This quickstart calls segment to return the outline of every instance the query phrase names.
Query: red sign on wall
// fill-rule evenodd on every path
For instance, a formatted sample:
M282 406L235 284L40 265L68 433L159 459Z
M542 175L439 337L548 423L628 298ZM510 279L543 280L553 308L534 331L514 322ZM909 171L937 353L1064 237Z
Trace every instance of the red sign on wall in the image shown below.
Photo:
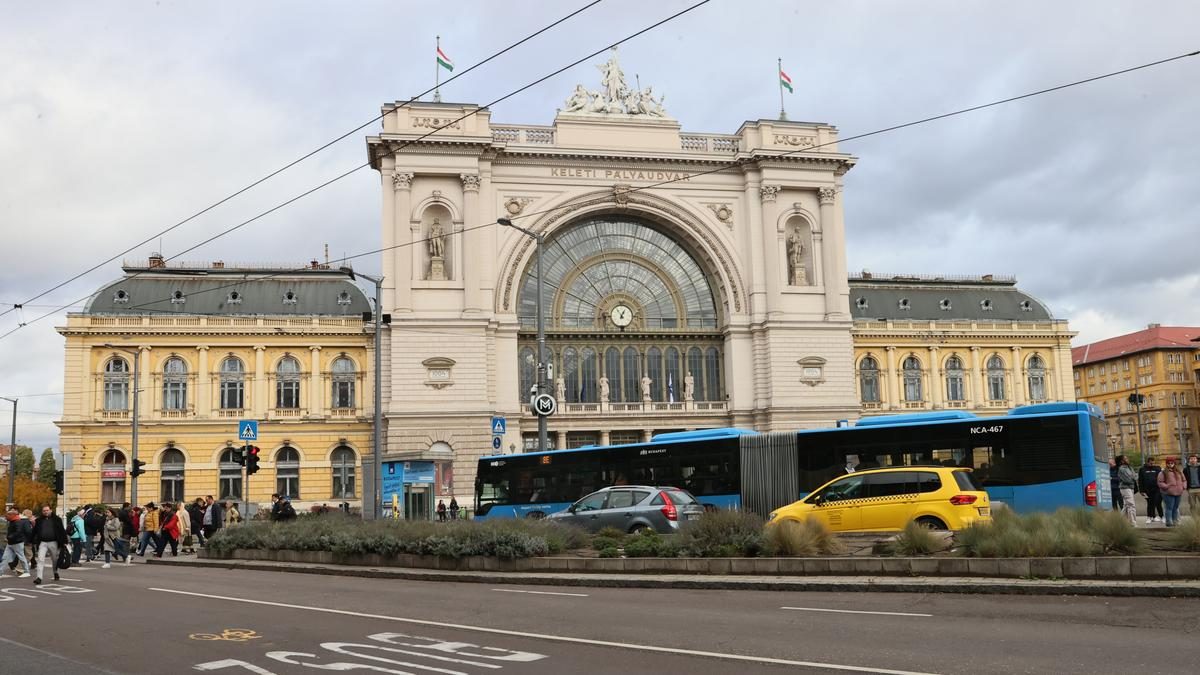
M102 478L123 478L126 476L126 472L123 470L117 470L111 471L107 470L102 472Z

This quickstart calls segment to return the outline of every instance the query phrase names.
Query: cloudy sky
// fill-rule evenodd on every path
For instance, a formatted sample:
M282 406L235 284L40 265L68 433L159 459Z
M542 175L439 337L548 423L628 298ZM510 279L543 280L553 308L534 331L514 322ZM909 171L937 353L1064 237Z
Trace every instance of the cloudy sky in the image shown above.
M0 299L0 312L135 244L378 114L381 103L415 95L432 84L434 35L461 70L588 1L439 2L172 1L115 3L5 3L0 9ZM1080 332L1076 344L1136 330L1148 322L1200 325L1200 272L1195 264L1200 236L1200 56L946 121L844 144L861 162L846 178L849 269L900 273L1011 274ZM886 1L840 2L713 0L706 5L621 47L623 68L666 94L666 106L688 131L731 133L744 121L778 114L775 59L781 57L796 86L787 103L791 119L834 123L847 136L1200 49L1200 6L1193 2ZM351 255L380 246L378 175L365 170L179 259L292 263L324 255ZM691 2L604 0L580 16L444 88L444 99L485 103L688 6ZM0 395L22 397L18 441L40 447L56 444L55 417L63 388L61 314L35 322L0 341ZM364 131L162 238L161 249L169 257L364 161ZM494 107L497 122L547 124L577 81L596 87L597 73L589 62ZM80 298L120 274L118 261L0 318L0 334ZM156 241L126 256L141 259L161 245ZM378 270L378 260L359 259L360 270Z

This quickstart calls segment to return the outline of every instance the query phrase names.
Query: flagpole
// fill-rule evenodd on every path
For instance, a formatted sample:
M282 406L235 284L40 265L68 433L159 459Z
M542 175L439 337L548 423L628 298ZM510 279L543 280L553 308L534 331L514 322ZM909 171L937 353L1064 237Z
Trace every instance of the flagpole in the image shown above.
M435 87L433 99L434 102L441 102L440 91L440 70L441 66L438 62L438 55L440 52L440 34L436 36L435 50Z
M783 87L781 58L777 58L777 78L778 82L781 107L780 114L780 121L786 121L787 119L786 112L784 106L784 100Z

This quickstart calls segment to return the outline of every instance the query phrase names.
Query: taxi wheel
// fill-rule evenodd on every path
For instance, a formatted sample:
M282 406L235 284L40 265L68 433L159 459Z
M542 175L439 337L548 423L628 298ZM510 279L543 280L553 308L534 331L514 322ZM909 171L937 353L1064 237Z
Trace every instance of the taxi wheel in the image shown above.
M947 525L939 519L934 517L926 516L917 519L917 523L929 529L934 530L943 531L948 529Z

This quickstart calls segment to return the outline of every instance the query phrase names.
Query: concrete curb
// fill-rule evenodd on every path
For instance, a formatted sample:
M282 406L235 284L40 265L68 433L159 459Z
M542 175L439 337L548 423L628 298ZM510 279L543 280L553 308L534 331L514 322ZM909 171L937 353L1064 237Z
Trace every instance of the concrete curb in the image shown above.
M1200 581L1130 581L1010 579L955 577L817 576L795 577L738 575L699 575L693 576L640 574L499 572L430 570L304 563L218 559L151 559L148 564L159 565L282 572L347 577L488 584L582 587L778 591L799 592L873 592L1038 595L1079 595L1125 597L1200 597Z

